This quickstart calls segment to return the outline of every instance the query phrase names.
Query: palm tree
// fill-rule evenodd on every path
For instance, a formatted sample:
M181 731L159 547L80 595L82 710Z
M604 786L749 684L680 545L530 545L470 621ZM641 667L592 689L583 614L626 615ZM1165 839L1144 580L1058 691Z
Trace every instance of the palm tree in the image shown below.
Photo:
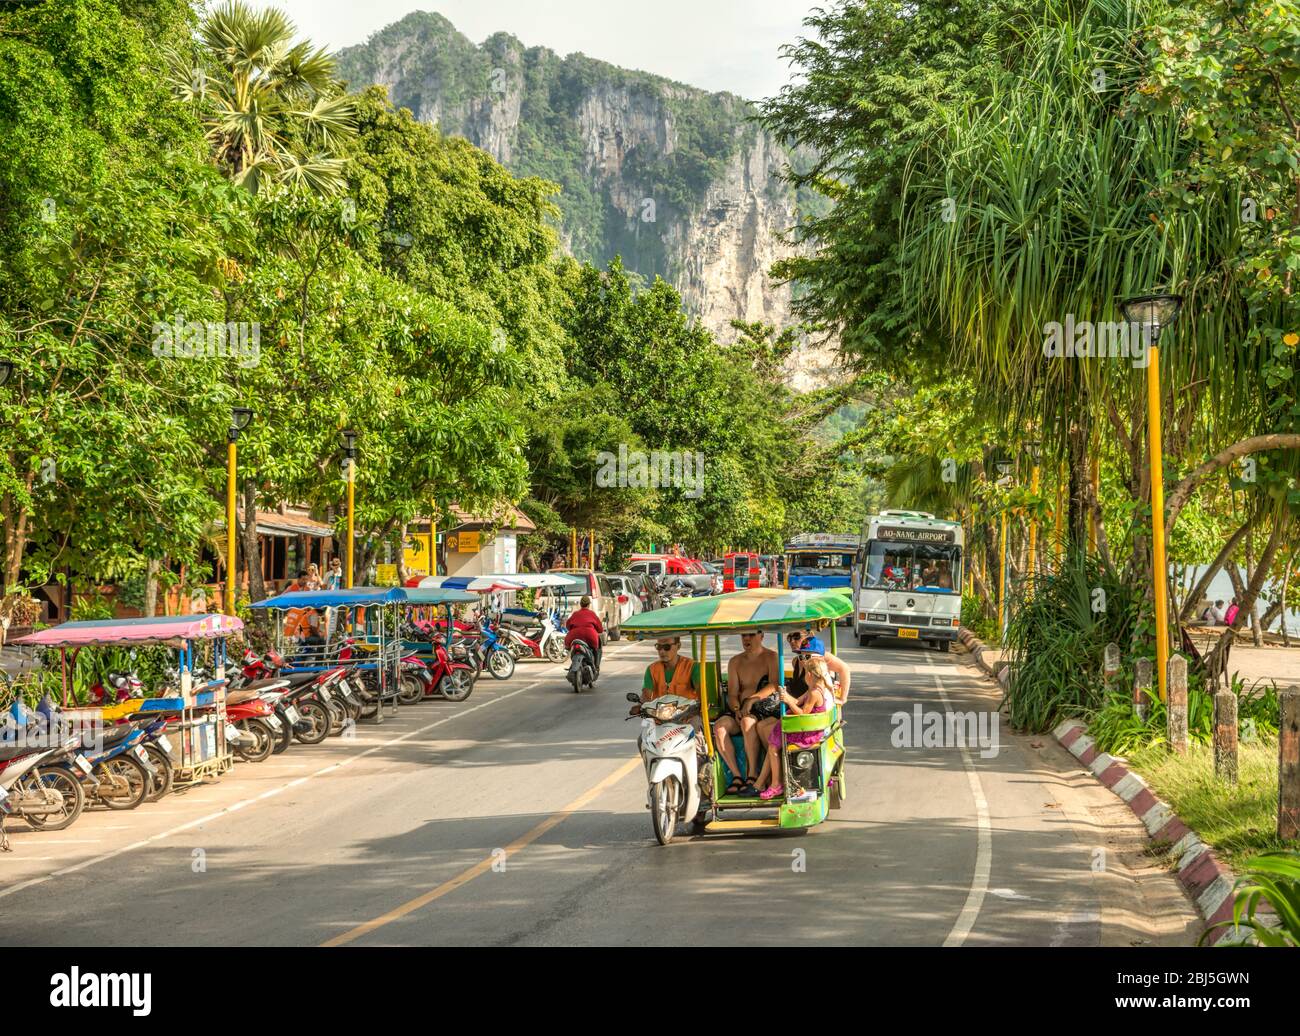
M275 9L255 11L240 0L232 0L202 19L194 54L171 54L171 80L178 96L197 107L217 162L233 181L256 193L268 184L282 184L325 196L339 192L344 185L341 145L356 132L354 104L336 78L336 61L322 48L313 49L307 40L294 42L297 30L284 13Z

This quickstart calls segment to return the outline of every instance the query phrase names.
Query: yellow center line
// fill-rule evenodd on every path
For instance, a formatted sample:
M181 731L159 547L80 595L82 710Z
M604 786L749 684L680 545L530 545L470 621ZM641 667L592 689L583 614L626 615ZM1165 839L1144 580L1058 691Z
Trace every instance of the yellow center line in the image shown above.
M453 878L376 918L328 940L321 945L325 947L342 946L407 915L459 888L490 869L501 856L490 855ZM504 852L506 858L520 851L573 814L580 810L635 769L643 765L639 756L630 760L608 776L505 848Z

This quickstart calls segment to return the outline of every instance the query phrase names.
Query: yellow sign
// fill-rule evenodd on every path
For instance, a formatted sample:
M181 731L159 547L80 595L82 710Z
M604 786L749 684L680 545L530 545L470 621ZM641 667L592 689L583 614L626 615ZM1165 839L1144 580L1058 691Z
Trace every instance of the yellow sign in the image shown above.
M451 548L460 553L477 553L480 549L481 533L477 532L460 532L458 539L458 545Z
M376 566L376 580L379 586L396 585L398 581L398 568L396 564L380 564Z

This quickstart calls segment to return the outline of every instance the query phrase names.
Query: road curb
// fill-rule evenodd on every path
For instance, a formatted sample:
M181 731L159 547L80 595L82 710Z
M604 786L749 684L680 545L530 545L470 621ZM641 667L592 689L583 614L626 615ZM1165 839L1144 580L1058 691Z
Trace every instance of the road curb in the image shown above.
M1008 664L1001 659L995 664L991 664L984 660L984 655L988 650L987 646L967 628L963 626L959 628L958 639L971 655L977 666L983 673L998 684L1004 691L1008 687L1010 675L1010 669Z
M1083 721L1074 719L1061 722L1053 731L1056 740L1092 772L1098 781L1118 796L1144 826L1153 845L1166 845L1177 859L1176 877L1208 926L1232 920L1235 880L1235 874L1218 860L1211 848L1175 814L1169 805L1158 798L1139 774L1128 769L1124 761L1097 751ZM1239 942L1245 937L1240 928L1210 928L1206 943Z

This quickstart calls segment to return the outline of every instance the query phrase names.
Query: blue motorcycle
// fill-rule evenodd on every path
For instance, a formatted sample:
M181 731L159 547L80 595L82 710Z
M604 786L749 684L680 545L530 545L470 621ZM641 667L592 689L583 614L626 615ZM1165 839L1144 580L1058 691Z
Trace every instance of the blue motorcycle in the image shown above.
M480 625L480 638L474 649L478 672L481 674L485 667L494 678L504 681L514 674L516 663L515 655L490 623L485 622Z

